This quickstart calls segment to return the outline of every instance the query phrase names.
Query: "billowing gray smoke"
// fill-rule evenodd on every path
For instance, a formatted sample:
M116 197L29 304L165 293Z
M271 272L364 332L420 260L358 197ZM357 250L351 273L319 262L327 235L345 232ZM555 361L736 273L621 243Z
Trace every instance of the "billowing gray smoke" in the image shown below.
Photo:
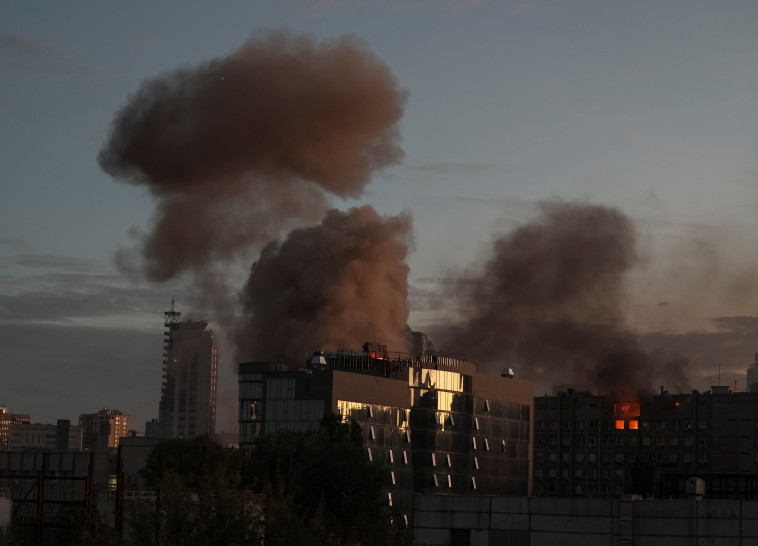
M319 220L326 209L326 194L348 197L359 196L375 170L397 163L402 157L396 124L401 116L406 95L397 85L387 66L355 36L317 43L311 36L285 31L270 31L256 35L231 55L145 81L115 118L109 139L99 155L100 166L112 176L149 187L158 204L153 227L140 241L146 277L161 282L189 270L197 273L214 261L229 259L252 245L267 243L285 229Z
M366 340L384 343L393 351L406 351L404 331L408 319L407 296L408 267L405 262L411 240L411 221L409 216L380 217L369 205L343 212L330 210L321 224L293 230L283 243L269 243L253 266L242 296L246 321L236 336L240 359L270 361L275 359L290 363L300 363L311 349L360 348Z
M649 355L639 347L635 337L624 330L623 301L623 276L636 261L635 230L630 220L615 209L581 204L552 203L544 205L541 218L495 241L491 256L480 273L457 278L452 284L460 297L466 319L461 326L448 332L449 345L467 353L482 364L495 368L515 361L526 376L551 384L568 383L591 387L601 393L612 392L620 396L633 396L650 390L658 380L666 382L672 387L682 388L687 385L683 375L684 360L663 355Z

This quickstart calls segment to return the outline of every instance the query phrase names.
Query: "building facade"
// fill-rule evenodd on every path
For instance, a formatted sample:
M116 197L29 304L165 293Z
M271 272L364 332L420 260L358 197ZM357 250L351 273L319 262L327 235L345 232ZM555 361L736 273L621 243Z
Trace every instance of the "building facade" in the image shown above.
M368 458L389 468L391 486L387 491L387 501L405 513L410 512L412 493L529 495L531 491L530 463L533 390L531 383L517 378L481 373L473 362L439 355L419 355L390 354L368 347L363 351L342 351L317 354L307 370L280 371L260 363L242 363L239 368L239 401L240 449L250 449L258 435L284 429L299 430L315 429L326 414L337 413L345 422L356 421L361 425Z
M567 391L535 399L534 494L540 496L576 496L616 498L625 493L641 493L664 498L685 496L687 479L698 476L704 480L707 498L758 498L758 393L734 393L730 387L713 387L707 392L692 391L686 394L670 394L663 389L660 394L642 398L638 401L617 401L608 396L595 396L586 392Z
M22 424L30 422L30 415L22 414L9 413L6 406L0 406L0 451L7 451L9 444L9 432L11 424Z
M93 414L82 414L79 418L79 424L83 432L83 449L86 451L94 451L98 449L117 448L119 444L119 439L128 436L130 427L130 417L117 410L105 408Z
M159 436L166 438L188 438L203 435L212 435L215 431L217 382L219 349L217 341L212 330L206 330L208 323L204 321L179 321L180 313L174 311L172 300L172 310L165 313L163 378L159 411L158 426Z
M58 420L57 424L42 424L20 423L10 425L8 451L15 451L35 450L65 452L74 452L82 450L82 427L71 425L69 420Z

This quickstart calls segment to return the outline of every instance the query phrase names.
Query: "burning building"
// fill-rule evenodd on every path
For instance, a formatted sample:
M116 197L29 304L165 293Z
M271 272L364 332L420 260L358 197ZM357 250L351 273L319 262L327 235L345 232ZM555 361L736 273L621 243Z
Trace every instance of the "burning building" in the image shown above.
M368 458L389 468L392 486L387 490L387 501L404 513L410 513L412 493L529 495L531 491L530 467L533 390L531 383L507 374L500 376L480 372L473 361L436 354L389 353L385 347L366 344L363 351L320 351L300 370L276 371L274 366L260 363L242 363L239 367L239 410L240 448L251 449L258 435L284 429L297 430L317 428L324 415L334 412L347 422L354 420L361 425Z
M562 391L555 395L535 398L534 471L534 494L540 496L616 497L625 493L636 493L664 498L685 496L687 480L695 476L705 480L706 498L758 498L758 393L737 393L727 387L712 387L710 391L670 394L663 387L658 395L644 396L635 401L618 401L610 396L597 396L588 392Z

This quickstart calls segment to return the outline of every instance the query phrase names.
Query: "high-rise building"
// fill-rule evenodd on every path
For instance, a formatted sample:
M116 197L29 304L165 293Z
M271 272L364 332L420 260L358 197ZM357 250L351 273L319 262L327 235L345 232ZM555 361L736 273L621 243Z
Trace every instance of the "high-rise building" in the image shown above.
M79 424L83 431L83 449L86 451L93 451L104 448L117 448L119 444L119 439L128 435L130 420L128 416L117 410L105 408L94 414L82 414L79 418Z
M165 312L163 379L159 412L159 426L160 436L165 438L190 437L214 434L215 430L218 352L218 343L212 330L206 330L208 323L204 321L179 321L180 313L174 310L174 303L172 299L171 311Z
M30 422L30 416L25 414L8 413L7 406L0 406L0 451L7 451L9 443L9 433L10 425L15 424L22 424Z
M335 413L345 422L356 421L361 425L368 459L388 467L392 483L386 493L388 502L405 514L410 514L412 493L529 495L531 489L530 470L533 388L531 383L514 377L508 369L501 376L479 372L476 365L468 360L434 354L409 355L388 353L383 348L366 345L363 351L318 352L309 365L299 370L276 371L276 366L257 363L242 363L239 367L239 401L240 449L250 449L258 435L283 430L315 429L326 414Z

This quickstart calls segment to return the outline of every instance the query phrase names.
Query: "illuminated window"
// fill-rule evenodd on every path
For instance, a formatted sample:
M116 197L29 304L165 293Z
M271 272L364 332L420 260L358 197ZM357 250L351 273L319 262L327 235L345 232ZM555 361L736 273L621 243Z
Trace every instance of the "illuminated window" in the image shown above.
M487 437L486 439L485 437L484 442L485 450L489 451L489 445Z
M367 448L368 456L370 461L373 461L373 457L372 450L369 446L369 448Z
M388 493L388 505L391 507L393 505L392 494L390 493Z
M479 430L479 422L478 418L475 418L474 421L475 429L478 430Z
M477 449L477 445L476 438L474 437L472 437L472 446L475 451Z
M393 470L391 473L391 480L393 485L396 485L396 480L395 473Z
M438 476L435 474L433 474L433 482L435 487L439 487Z
M490 405L489 400L485 400L484 403L484 411L490 411Z
M448 467L450 467L452 466L451 462L451 458L449 454L446 455L447 463Z
M478 458L476 457L474 457L474 463L475 469L479 470L479 465Z
M436 460L436 454L434 453L431 454L432 465L435 466L437 465Z
M638 421L634 420L630 420L629 423L629 429L632 430L637 430L638 428Z
M452 482L451 475L447 475L447 480L449 489L450 488L452 488Z
M624 420L616 420L615 428L618 430L622 430L625 428L625 424Z
M371 419L374 415L373 414L373 407L372 405L368 405L368 415Z
M476 478L472 476L471 481L472 479L472 487L473 489L477 489L477 487Z
M371 440L375 440L376 438L374 426L370 426L370 438Z
M403 451L403 460L404 464L408 465L408 460L407 453L406 451Z
M388 453L389 455L389 459L390 463L394 463L394 455L392 450L390 449Z
M405 439L407 443L410 443L411 441L410 430L406 430L405 433Z

